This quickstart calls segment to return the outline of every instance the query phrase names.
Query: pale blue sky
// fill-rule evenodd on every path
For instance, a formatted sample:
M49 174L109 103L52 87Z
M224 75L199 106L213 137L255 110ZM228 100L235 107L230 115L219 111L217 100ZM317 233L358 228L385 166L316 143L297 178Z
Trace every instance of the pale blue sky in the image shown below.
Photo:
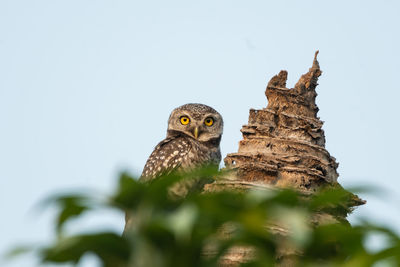
M213 106L224 116L225 124L222 146L223 155L237 150L241 126L246 123L249 108L261 108L267 105L264 90L269 79L283 68L289 71L289 86L293 86L301 74L306 72L311 65L315 49L320 49L319 61L323 72L319 82L317 102L327 139L327 148L339 163L340 182L344 185L379 185L390 190L386 198L367 196L368 204L356 210L352 220L362 216L390 225L400 231L399 130L399 116L400 24L400 1L245 1L108 1L0 0L0 197L2 237L0 241L0 251L20 242L48 241L52 236L52 211L36 214L31 208L50 193L79 188L91 188L104 192L112 192L118 172L127 168L138 175L153 147L164 137L169 113L174 107L189 102L199 102ZM87 227L98 224L114 229L123 228L123 215L109 212L103 215L100 223L88 217L81 223ZM31 257L1 266L36 266ZM96 265L90 259L81 266ZM79 230L80 225L70 226Z

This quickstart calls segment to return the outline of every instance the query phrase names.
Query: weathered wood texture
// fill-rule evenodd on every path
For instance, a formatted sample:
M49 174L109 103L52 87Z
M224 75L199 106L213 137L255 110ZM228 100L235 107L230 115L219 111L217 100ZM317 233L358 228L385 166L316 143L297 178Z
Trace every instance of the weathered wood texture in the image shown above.
M245 191L250 189L267 190L289 187L294 188L307 195L312 194L320 188L328 186L341 186L337 183L338 175L337 170L338 164L325 148L325 139L322 122L317 115L318 108L315 102L317 94L315 90L317 85L318 77L322 74L317 58L318 51L316 51L312 66L307 73L303 75L292 89L286 88L287 71L282 71L271 79L268 84L265 93L269 103L266 108L259 110L250 109L248 124L242 127L243 140L240 141L238 152L229 154L224 160L227 168L234 170L228 176L205 187L205 191L236 190ZM254 253L250 247L235 247L222 257L221 266L237 266L251 258ZM283 248L277 260L279 266L293 266L296 257L299 253L289 248ZM331 223L345 220L345 214L341 218L325 213L317 213L309 219L312 224ZM287 230L278 225L274 226L267 225L270 231L284 236ZM362 200L354 195L354 206L364 204ZM229 236L228 229L222 229L223 234ZM204 254L213 254L212 250L206 250Z
M287 71L282 71L270 80L265 93L268 99L268 106L261 110L251 109L248 124L242 127L243 139L239 144L239 152L228 154L225 160L226 167L237 169L239 179L245 181L255 181L281 187L289 186L305 190L314 190L325 184L336 183L338 176L337 170L338 164L325 148L325 137L322 128L323 123L317 116L318 108L315 103L317 81L321 73L316 53L313 64L309 71L301 77L293 89L286 88Z

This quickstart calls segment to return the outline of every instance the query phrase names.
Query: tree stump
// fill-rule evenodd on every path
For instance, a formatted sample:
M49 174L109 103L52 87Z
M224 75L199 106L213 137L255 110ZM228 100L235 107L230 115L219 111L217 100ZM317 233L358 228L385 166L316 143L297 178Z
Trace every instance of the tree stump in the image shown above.
M269 103L266 108L259 110L250 109L248 124L243 126L241 130L244 139L239 142L238 152L228 154L224 161L227 168L233 170L229 175L206 186L204 191L236 190L245 191L250 189L293 188L307 195L312 194L325 186L340 186L337 182L338 176L336 159L325 149L325 136L322 128L323 123L317 115L318 108L315 102L318 77L322 74L317 58L318 51L316 51L312 66L307 73L303 75L292 89L286 88L287 71L283 70L269 81L265 93ZM223 256L220 266L236 266L249 260L254 254L249 247L235 247ZM282 248L279 261L281 266L291 266L293 262L293 256L299 253L287 248ZM309 219L314 223L337 222L338 218L332 215L319 213ZM286 230L280 226L275 227L267 226L273 233L284 234ZM365 203L355 195L353 205L360 205ZM223 228L222 232L229 237L229 231ZM205 251L205 254L212 254L212 251ZM345 221L345 216L340 219Z

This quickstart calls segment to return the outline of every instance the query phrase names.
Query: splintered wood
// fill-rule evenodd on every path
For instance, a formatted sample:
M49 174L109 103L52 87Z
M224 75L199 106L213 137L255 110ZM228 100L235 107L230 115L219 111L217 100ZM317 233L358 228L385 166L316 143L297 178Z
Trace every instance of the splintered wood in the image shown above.
M266 108L259 110L250 109L248 124L243 126L241 130L244 139L239 142L239 148L237 153L228 154L224 160L227 169L232 170L225 177L207 185L204 191L209 192L225 190L245 191L252 190L273 190L277 188L294 188L306 196L312 195L319 189L326 187L342 187L337 183L338 175L337 170L338 164L325 148L325 136L322 128L323 123L317 115L318 108L315 102L317 81L322 72L317 61L317 50L312 66L307 73L303 75L292 89L286 88L287 71L282 71L271 79L267 86L265 93L269 103ZM220 266L237 266L252 259L255 251L250 246L235 246L221 257ZM346 222L346 214L331 214L324 212L317 212L309 218L311 225L330 223ZM277 256L277 266L293 266L293 262L302 253L289 247L282 246ZM284 237L287 230L283 225L265 225L271 232ZM351 206L357 206L366 203L353 194ZM223 227L220 235L230 238L229 227ZM216 254L210 247L204 251L204 256Z
M317 116L318 108L315 103L317 80L322 73L317 60L317 52L312 66L306 74L302 75L293 89L286 88L287 72L283 70L269 81L265 94L268 100L268 106L261 110L251 109L248 124L243 126L241 130L243 137L239 144L239 149L237 153L228 154L225 160L226 167L237 170L237 179L246 182L252 182L272 185L279 187L293 187L305 191L313 191L327 184L335 184L338 177L337 169L338 164L325 148L325 137L322 128L323 123Z

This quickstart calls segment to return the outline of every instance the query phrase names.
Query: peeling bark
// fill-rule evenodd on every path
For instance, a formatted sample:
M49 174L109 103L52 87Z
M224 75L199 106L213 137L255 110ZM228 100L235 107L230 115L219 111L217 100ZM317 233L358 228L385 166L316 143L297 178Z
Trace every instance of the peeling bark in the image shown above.
M325 148L325 137L322 128L323 123L317 116L318 108L315 103L317 81L321 73L316 52L313 65L306 74L302 75L293 89L286 88L287 72L282 71L271 79L265 92L268 100L268 106L261 110L250 109L248 124L242 127L243 140L239 141L239 152L229 154L225 159L226 167L237 169L239 179L246 181L256 181L280 187L290 186L303 190L315 190L323 185L336 183L338 176L337 170L338 164Z
M337 182L338 176L336 159L325 149L325 136L322 128L323 123L317 115L318 108L315 102L318 77L322 74L317 58L317 51L311 68L303 75L292 89L286 88L287 71L283 70L269 81L265 93L269 103L266 108L259 110L250 109L248 124L243 126L241 130L243 138L239 143L239 152L228 154L224 161L227 168L234 170L233 174L206 186L205 191L235 190L244 191L251 189L267 190L273 188L293 188L307 195L312 194L320 188L332 186L340 186ZM252 257L251 248L245 247L236 247L224 256L221 262L221 266L236 266ZM346 215L340 217L324 213L317 213L309 220L314 224L343 221ZM291 266L295 257L299 253L289 248L282 248L279 258L280 266ZM285 229L279 226L266 226L273 232L285 233ZM364 204L364 201L354 195L354 206ZM213 252L207 250L205 254Z

